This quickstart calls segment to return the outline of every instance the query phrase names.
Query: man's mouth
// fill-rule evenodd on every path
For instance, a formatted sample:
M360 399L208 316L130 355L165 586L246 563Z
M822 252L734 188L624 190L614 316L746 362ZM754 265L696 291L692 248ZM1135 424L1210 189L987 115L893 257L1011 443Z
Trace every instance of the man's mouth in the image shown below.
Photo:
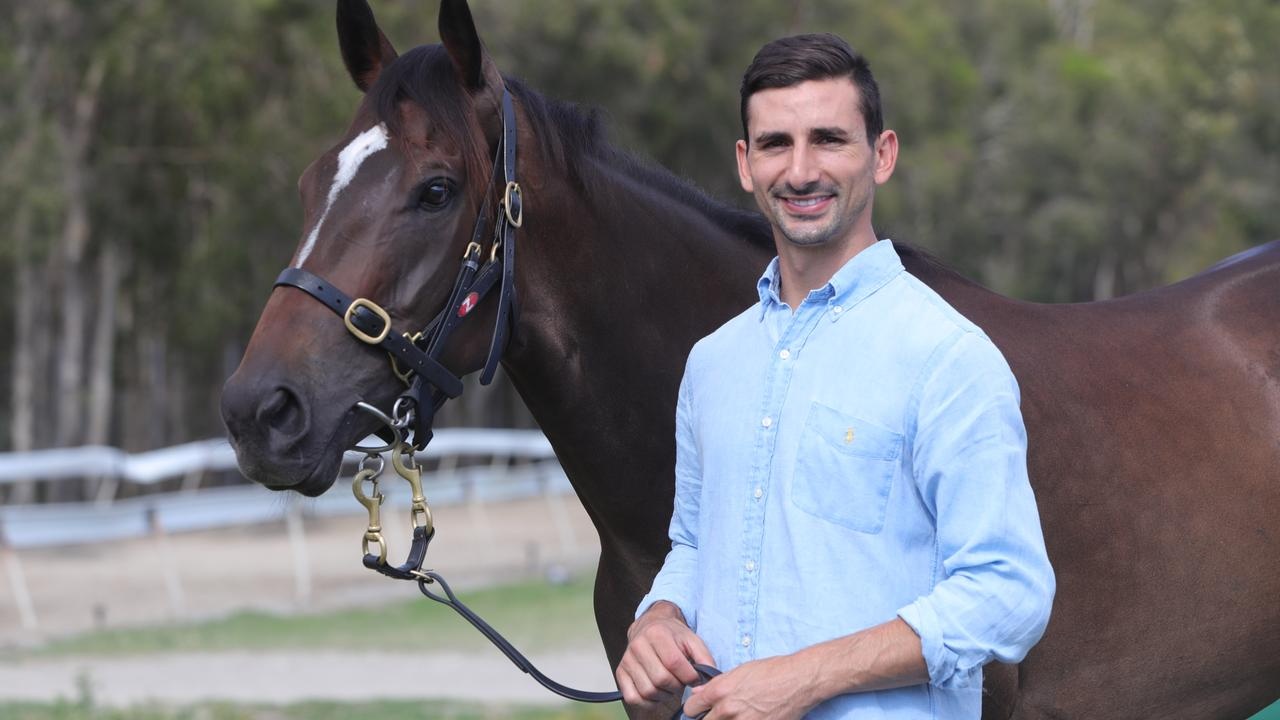
M814 196L792 197L784 196L780 197L784 205L789 212L800 215L817 214L823 211L834 199L834 195L818 195Z

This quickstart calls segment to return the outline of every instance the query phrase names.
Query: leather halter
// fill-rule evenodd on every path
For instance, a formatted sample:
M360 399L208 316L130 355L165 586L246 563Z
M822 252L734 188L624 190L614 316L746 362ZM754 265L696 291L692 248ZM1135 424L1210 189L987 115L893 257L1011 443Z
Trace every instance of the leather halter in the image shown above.
M420 451L431 441L433 416L447 399L458 397L463 391L463 381L443 366L438 359L450 334L497 283L499 287L499 305L487 359L480 380L483 385L491 383L512 331L515 302L515 232L523 222L522 192L516 178L517 130L513 104L509 90L504 86L502 99L503 127L489 185L456 280L445 306L421 332L412 335L393 330L388 312L368 298L352 298L320 276L296 266L284 269L273 285L301 289L342 318L349 332L362 342L384 349L391 357L394 373L409 387L400 397L413 403L416 409L412 446ZM481 267L482 247L491 192L497 176L499 156L505 184L494 223L493 238L488 260Z

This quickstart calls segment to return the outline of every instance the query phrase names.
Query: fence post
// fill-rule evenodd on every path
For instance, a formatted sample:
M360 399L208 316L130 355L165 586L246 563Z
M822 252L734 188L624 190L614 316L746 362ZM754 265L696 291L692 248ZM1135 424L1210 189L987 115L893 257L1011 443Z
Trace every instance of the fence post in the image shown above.
M185 616L185 599L180 577L174 564L167 542L167 537L158 513L154 506L148 506L145 511L146 520L151 536L155 539L161 573L163 577L172 613L175 618L181 618Z
M3 555L5 567L9 582L19 614L21 623L24 629L33 631L37 629L38 623L33 604L25 578L25 574L16 552L8 541L4 525L0 521L0 555Z
M299 607L304 609L310 606L312 585L303 518L301 501L291 496L288 502L285 516L293 563L295 584L295 599Z
M557 532L562 559L568 560L578 546L578 540L568 513L563 495L552 490L550 479L545 472L538 472L537 476L540 493L544 498L548 506L550 515Z

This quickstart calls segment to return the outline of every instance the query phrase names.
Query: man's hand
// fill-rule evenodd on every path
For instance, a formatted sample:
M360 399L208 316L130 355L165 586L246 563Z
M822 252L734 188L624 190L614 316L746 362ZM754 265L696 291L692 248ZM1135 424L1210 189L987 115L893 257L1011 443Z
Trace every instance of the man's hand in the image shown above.
M720 720L730 718L746 719L789 720L801 717L820 701L813 693L814 676L797 656L778 656L746 663L713 679L703 686L695 687L684 706L685 716L692 718L709 711L704 720Z
M632 706L647 708L682 691L684 687L697 681L699 676L692 665L693 661L714 666L714 660L704 643L688 626L680 610L673 603L658 601L634 622L628 632L629 644L617 670L616 679L625 703Z
M713 679L703 686L694 688L684 707L686 716L694 717L709 710L705 720L767 718L771 720L799 718L821 702L840 694L895 688L929 682L928 670L922 655L920 639L902 619L896 618L886 623L806 648L790 655L777 656L746 663Z

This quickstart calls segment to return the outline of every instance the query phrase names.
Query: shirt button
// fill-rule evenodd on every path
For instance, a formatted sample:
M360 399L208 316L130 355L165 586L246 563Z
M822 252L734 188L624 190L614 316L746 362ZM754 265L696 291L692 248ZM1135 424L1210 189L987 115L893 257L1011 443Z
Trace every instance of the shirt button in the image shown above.
M832 308L833 315L834 314L838 315L843 312L843 307L838 305Z
M779 357L784 360L789 359L791 354L789 349L784 349L779 352Z
M771 416L766 416L762 419L761 423L763 427L767 428L771 427L773 422Z
M747 561L745 564L746 571L750 572L754 571L755 567L754 561Z
M763 497L763 491L761 487L756 487L753 493L753 497L758 500Z
M743 635L742 640L741 638L741 643L743 647L749 647L751 643L751 637L748 633L748 635Z

